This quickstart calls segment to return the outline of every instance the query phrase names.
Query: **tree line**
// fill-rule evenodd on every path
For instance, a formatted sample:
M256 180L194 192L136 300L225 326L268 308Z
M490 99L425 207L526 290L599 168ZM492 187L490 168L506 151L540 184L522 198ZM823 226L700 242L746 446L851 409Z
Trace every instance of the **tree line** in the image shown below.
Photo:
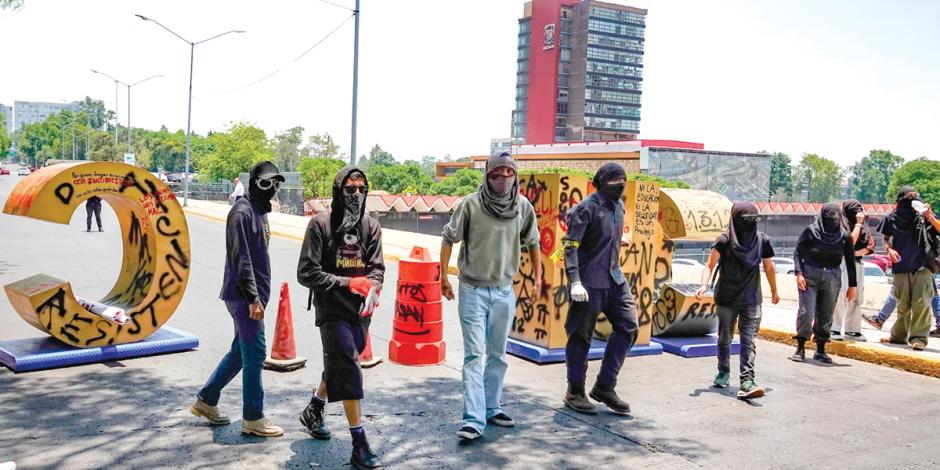
M940 203L940 162L923 157L906 162L902 157L888 150L876 149L849 167L841 167L836 162L813 153L804 153L795 167L787 154L774 153L771 160L770 195L773 200L784 201L803 201L823 203L846 198L852 198L864 203L894 203L897 189L904 185L911 185L918 189L925 200L933 206Z

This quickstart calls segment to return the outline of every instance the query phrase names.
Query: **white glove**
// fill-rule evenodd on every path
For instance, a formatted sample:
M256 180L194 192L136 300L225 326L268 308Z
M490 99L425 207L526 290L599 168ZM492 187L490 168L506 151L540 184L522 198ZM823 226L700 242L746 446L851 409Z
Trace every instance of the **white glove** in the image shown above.
M571 300L575 302L587 302L589 299L588 294L586 290L580 282L575 282L571 284L570 293Z
M371 317L375 310L379 305L380 294L381 290L374 287L370 289L370 290L363 303L360 313L360 317Z

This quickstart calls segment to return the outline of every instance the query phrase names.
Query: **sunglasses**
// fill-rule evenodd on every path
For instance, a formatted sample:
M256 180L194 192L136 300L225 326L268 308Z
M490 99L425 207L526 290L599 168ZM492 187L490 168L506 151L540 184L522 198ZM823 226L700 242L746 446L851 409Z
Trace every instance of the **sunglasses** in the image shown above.
M275 191L279 189L282 181L275 179L271 179L258 179L256 182L256 186L260 189L265 191L269 190L273 187Z
M368 191L368 185L358 186L354 186L348 185L343 187L345 194L350 195L354 194L358 192L364 194Z

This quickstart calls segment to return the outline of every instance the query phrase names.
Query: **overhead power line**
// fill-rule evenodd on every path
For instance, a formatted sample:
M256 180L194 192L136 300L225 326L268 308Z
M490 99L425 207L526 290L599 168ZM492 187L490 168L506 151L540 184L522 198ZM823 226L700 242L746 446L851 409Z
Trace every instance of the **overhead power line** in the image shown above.
M355 13L348 17L323 37L311 46L289 62L283 65L271 72L254 81L240 87L228 90L212 93L213 95L234 93L235 92L241 91L258 84L268 79L281 72L288 67L301 59L316 48L337 31L347 22L355 16Z

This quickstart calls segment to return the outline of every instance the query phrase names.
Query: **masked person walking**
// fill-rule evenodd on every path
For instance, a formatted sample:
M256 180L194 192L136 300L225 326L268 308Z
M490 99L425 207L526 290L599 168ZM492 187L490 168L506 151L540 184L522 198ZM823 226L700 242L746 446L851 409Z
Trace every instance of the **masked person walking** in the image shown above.
M198 393L196 403L189 409L193 414L204 417L211 425L224 425L231 421L217 409L222 389L241 371L243 386L243 416L242 433L266 437L283 436L283 429L270 423L263 413L262 367L266 357L264 330L264 310L269 301L271 270L268 248L270 233L267 215L271 210L271 202L284 178L272 162L258 162L251 170L248 197L236 200L227 217L226 230L226 259L222 291L220 295L234 321L235 335L230 351L225 355L205 385Z
M381 228L377 220L366 212L366 197L368 193L368 182L364 173L356 167L347 167L340 170L334 180L330 210L320 212L309 222L301 250L297 273L299 283L310 289L324 354L324 371L310 401L299 419L315 439L330 439L331 433L324 423L323 410L327 402L342 401L353 443L351 462L354 468L379 469L382 465L368 443L361 421L361 401L364 397L363 378L358 361L359 355L364 351L372 312L376 302L376 296L384 281L385 268L382 249Z
M591 398L606 405L610 411L619 414L629 414L630 405L619 398L615 391L616 381L625 358L636 341L638 326L636 316L636 303L619 264L619 256L623 231L625 209L622 199L625 187L625 171L619 164L607 163L596 172L593 181L596 191L569 211L565 240L565 270L568 276L571 302L565 326L568 337L566 348L566 359L568 388L564 397L565 405L580 413L595 414L596 410L585 394L585 387L589 350L598 315L603 311L613 328L608 339L601 367L590 394Z
M789 359L800 362L805 361L805 345L811 335L816 343L816 352L813 359L823 363L833 363L825 351L825 346L829 340L835 303L841 289L842 261L848 266L854 265L854 256L853 242L843 226L841 206L837 203L828 203L823 206L813 222L805 228L798 240L794 255L794 267L799 295L799 309L797 317L797 350ZM849 269L847 273L848 287L845 294L848 301L855 299L857 282L855 270Z
M854 263L842 267L842 284L834 313L830 339L837 340L867 341L861 331L862 311L864 284L864 271L862 257L873 252L875 244L868 228L865 224L865 216L863 208L860 202L851 198L842 203L843 216L853 245ZM845 296L848 286L848 270L854 269L856 273L857 288L855 298L849 302Z
M520 195L516 163L508 152L493 154L487 161L484 180L477 191L464 198L443 230L441 249L441 293L451 301L455 296L447 275L453 244L461 242L458 263L460 274L458 310L464 345L462 376L464 405L463 422L456 435L467 441L480 437L488 424L506 427L514 427L514 420L500 408L504 377L507 369L506 344L510 328L515 317L516 296L513 290L513 278L519 270L521 252L527 249L535 280L531 296L536 298L541 289L541 260L537 219L531 203Z
M715 294L719 324L718 359L718 374L714 380L714 386L721 388L727 387L730 379L730 349L736 324L739 330L741 346L740 361L740 386L738 397L744 399L760 398L765 394L763 388L757 385L755 378L756 337L762 317L761 305L763 300L761 291L760 268L762 264L771 290L771 303L776 304L780 301L777 289L774 263L770 260L775 254L768 236L756 229L759 216L758 208L752 202L733 203L728 232L719 236L714 242L707 265L702 274L702 284L696 293L696 298L701 300L708 287L707 283L716 264L719 266Z
M936 242L937 235L940 230L940 221L929 206L924 203L915 188L908 186L903 186L898 190L895 209L882 221L879 231L884 237L884 245L893 264L893 295L897 299L898 317L891 331L890 337L882 340L897 344L908 344L915 350L920 351L926 348L930 326L931 299L934 295L933 275L928 266L928 257Z

